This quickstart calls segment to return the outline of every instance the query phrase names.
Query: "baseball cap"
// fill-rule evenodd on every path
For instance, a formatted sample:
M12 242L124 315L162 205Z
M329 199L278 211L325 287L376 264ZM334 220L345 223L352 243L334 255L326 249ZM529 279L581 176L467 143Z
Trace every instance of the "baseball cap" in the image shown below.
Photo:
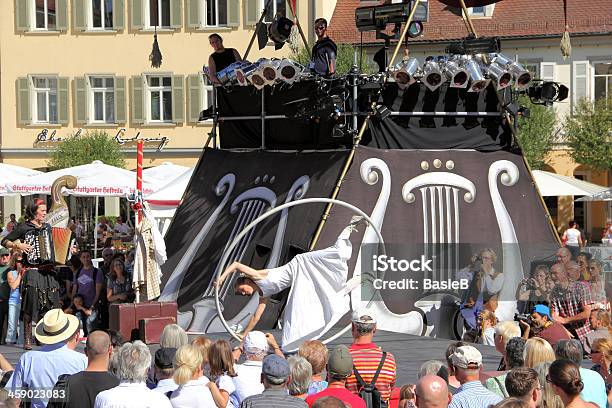
M290 373L290 369L287 361L283 358L275 354L272 354L265 357L262 364L262 372L264 375L278 379L285 379L289 377Z
M161 369L167 369L173 367L173 362L177 349L175 348L161 348L156 351L155 356L155 366Z
M479 368L482 364L482 355L475 347L471 346L460 346L451 357L453 365L456 367L467 369L475 369Z
M338 345L333 349L329 355L328 360L328 372L332 375L336 375L342 377L347 377L351 375L353 371L353 360L348 348L344 345Z
M552 318L550 314L550 310L549 307L543 304L538 304L533 308L533 312L540 314L542 316L547 316L549 320L552 320Z
M352 322L358 323L369 324L376 324L376 320L372 315L372 314L364 310L354 310L352 314Z
M4 247L0 247L0 256L3 255L10 255L10 251Z
M251 331L245 336L243 345L245 353L250 353L267 352L268 348L268 342L266 338L264 333L260 331Z

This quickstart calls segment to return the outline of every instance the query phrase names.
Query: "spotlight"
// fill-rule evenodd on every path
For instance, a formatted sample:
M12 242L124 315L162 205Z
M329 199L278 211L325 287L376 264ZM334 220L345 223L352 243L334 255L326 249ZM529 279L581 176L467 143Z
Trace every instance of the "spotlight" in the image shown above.
M305 68L297 63L287 59L283 59L277 69L279 75L279 79L288 83L292 83L298 80L301 74Z
M442 80L443 76L442 72L439 67L439 64L432 59L427 60L423 67L423 75L421 80L428 89L433 92L442 85Z
M446 76L450 81L450 88L466 88L468 84L469 80L468 74L466 70L460 67L458 63L453 60L449 60L444 66L444 72Z
M418 60L415 58L411 58L406 61L402 61L395 66L395 69L392 74L398 86L402 89L412 84L417 80L413 77L418 70L419 66Z
M527 92L533 104L551 105L552 103L565 100L569 94L569 90L566 86L553 82L544 82L542 83L528 88Z
M512 85L512 74L497 63L494 62L487 66L484 67L485 71L495 84L497 90L501 90L511 85Z
M276 80L278 76L277 70L280 65L280 60L265 60L258 66L263 75L265 82L269 85L273 85Z
M238 82L241 86L247 86L249 83L248 78L250 74L257 70L257 66L255 64L248 62L244 62L236 71L236 78Z
M246 75L246 79L260 91L266 84L266 80L264 76L262 71L261 66L266 60L262 58L255 63L255 69L254 69Z
M481 92L487 87L491 80L485 77L483 72L481 63L476 59L472 57L468 57L464 60L463 67L469 75L471 80L468 88L468 92Z
M507 70L514 76L515 80L515 84L516 88L521 89L526 89L533 78L532 74L527 70L519 63L509 58L502 54L491 54L490 59L494 62L505 68Z
M287 18L280 15L277 15L269 26L268 29L268 35L271 40L275 43L275 49L277 50L283 47L284 43L290 38L291 30L294 22Z
M415 38L420 36L423 35L424 30L424 26L422 22L418 21L412 21L410 25L408 31L408 36L411 38Z

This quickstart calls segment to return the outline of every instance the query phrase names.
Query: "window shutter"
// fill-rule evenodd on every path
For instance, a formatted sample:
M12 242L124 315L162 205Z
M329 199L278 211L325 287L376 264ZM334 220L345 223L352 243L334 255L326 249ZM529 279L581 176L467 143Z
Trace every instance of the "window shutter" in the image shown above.
M124 77L114 77L114 93L115 115L115 123L119 123L121 124L126 123L126 84L125 86L126 78Z
M201 8L202 0L186 0L187 2L186 9L187 7L187 27L192 29L199 28L202 26L200 19L201 13Z
M15 15L16 20L15 25L17 31L22 32L26 32L30 30L30 15L29 10L31 1L27 0L15 0L15 8L16 6Z
M120 31L124 30L125 24L125 0L113 0L113 29Z
M27 125L31 123L30 102L30 79L26 77L22 77L17 79L16 83L18 100L17 107L17 111L18 123L21 127Z
M87 77L78 77L74 79L74 120L75 124L86 124L88 121L88 100Z
M251 29L256 25L259 20L260 15L261 11L259 5L259 0L244 0L245 8L245 28Z
M58 31L64 32L68 30L68 0L56 0L56 26Z
M228 21L227 25L230 27L239 27L240 19L240 0L227 0L228 6Z
M554 81L555 73L555 63L546 62L542 62L540 66L540 70L541 74L540 76L543 81L550 82Z
M183 123L184 119L184 96L183 75L172 75L172 118L174 123Z
M143 0L131 0L131 6L130 10L131 20L131 25L132 29L137 30L141 30L144 26L144 19Z
M572 99L574 109L582 98L588 98L589 96L588 80L589 62L587 61L573 61L573 76Z
M200 111L203 110L201 100L202 91L201 82L201 75L188 75L187 79L188 95L188 117L187 119L189 123L198 123Z
M144 80L143 76L133 76L131 80L131 119L134 124L141 124L145 122L144 111Z
M63 125L67 125L69 121L69 93L68 89L69 85L69 78L65 77L58 77L58 88L57 92L58 96L58 123Z
M179 29L182 27L182 0L171 0L171 23L170 25L172 28Z
M87 30L87 13L86 0L73 0L72 6L73 8L73 23L75 31L83 31Z

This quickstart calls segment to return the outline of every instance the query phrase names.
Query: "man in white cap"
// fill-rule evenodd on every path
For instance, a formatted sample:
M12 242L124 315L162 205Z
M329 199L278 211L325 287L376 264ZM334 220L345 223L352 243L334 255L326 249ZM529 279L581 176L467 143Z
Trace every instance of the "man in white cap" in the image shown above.
M461 386L453 397L451 402L448 408L487 408L491 405L495 405L502 400L502 397L486 389L479 380L482 363L482 355L475 347L469 346L460 346L451 357L453 365L455 369L455 377L460 382Z
M15 405L19 407L20 400L14 397L26 394L25 390L52 390L60 375L65 374L74 374L86 369L88 362L85 355L75 351L79 339L80 329L80 322L75 316L66 314L60 309L52 309L45 314L42 320L36 327L35 338L44 345L38 350L27 352L21 356L10 379L5 388ZM47 406L48 399L38 398L32 398L32 408L43 408Z
M232 378L236 389L235 393L239 403L249 396L263 393L264 387L261 382L262 362L268 353L268 340L263 332L259 331L250 331L244 338L242 350L245 354L246 360L243 364L238 364L234 367L238 375Z

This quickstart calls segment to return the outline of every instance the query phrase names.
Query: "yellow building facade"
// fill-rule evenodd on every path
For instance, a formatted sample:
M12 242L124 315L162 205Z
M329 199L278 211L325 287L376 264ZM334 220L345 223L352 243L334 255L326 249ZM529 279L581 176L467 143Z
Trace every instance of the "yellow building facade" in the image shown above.
M227 48L236 48L243 57L267 0L5 0L0 7L0 157L3 162L35 169L46 169L49 151L62 139L75 133L100 130L124 140L137 138L154 139L145 143L145 168L167 161L188 166L195 165L211 130L211 122L198 122L199 112L210 105L212 87L204 81L201 71L212 51L207 37L212 33L220 33ZM309 41L314 39L312 24L315 17L331 17L334 2L326 0L297 0L297 15ZM253 62L261 57L282 58L291 55L287 44L278 52L270 45L259 51L256 40L247 58ZM270 21L277 12L292 17L287 0L271 0L271 7L265 20ZM155 32L163 58L161 68L152 68L149 60ZM130 170L135 168L135 141L123 144ZM9 212L20 212L16 199L5 198L3 216L7 217ZM163 149L159 149L160 139L168 141Z

